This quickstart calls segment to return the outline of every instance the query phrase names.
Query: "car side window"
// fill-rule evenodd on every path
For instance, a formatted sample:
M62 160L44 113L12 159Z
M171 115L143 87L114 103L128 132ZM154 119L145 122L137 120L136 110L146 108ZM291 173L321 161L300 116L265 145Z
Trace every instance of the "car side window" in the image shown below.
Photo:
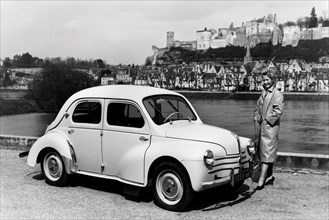
M130 127L141 128L143 127L145 123L143 118L137 107L131 104L123 103L111 103L108 105L107 120L108 124L110 125L121 126Z
M102 110L101 103L97 102L90 102L86 101L86 102L79 103L74 110L72 118L73 122L78 123L84 123L95 124L99 124L101 120L101 112Z

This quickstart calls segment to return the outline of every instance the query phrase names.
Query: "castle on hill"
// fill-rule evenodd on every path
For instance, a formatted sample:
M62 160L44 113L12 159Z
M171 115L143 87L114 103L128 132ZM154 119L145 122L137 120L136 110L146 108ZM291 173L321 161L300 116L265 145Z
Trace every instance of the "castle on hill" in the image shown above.
M320 24L315 28L301 28L298 26L285 26L282 31L278 26L276 14L270 14L260 19L255 19L251 21L243 22L241 26L235 28L233 23L227 28L219 28L218 30L205 28L204 30L200 30L196 32L196 41L181 41L175 40L174 33L173 31L167 31L167 42L166 49L170 49L172 47L181 47L192 51L222 48L229 46L236 46L253 48L260 43L267 43L271 42L273 45L282 44L282 46L292 45L294 47L298 45L299 40L315 40L329 37L329 27L324 27Z

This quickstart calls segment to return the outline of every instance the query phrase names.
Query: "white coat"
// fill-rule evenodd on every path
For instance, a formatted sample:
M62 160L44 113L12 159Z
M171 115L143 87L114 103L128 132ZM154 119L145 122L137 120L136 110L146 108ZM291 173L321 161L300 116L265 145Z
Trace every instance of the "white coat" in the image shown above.
M278 139L280 124L280 118L283 112L283 108L284 104L283 102L284 98L282 93L277 90L275 86L271 86L267 91L263 90L262 94L259 98L256 105L254 113L254 119L256 139L256 143L258 144L258 148L259 158L261 162L268 163L273 163L276 158L278 143Z

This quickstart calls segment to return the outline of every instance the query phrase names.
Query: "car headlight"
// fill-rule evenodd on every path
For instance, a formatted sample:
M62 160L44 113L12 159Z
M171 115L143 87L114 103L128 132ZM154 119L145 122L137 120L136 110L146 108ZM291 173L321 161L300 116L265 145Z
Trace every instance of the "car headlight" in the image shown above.
M205 166L209 169L212 169L214 162L214 156L212 151L208 150L204 153L204 162Z
M249 155L254 155L256 153L256 149L255 142L251 140L250 140L247 146L247 148Z

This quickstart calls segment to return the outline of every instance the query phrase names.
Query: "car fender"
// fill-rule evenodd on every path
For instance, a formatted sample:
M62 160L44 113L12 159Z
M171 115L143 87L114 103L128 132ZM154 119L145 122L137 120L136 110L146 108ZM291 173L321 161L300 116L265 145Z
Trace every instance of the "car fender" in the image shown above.
M246 152L247 158L248 159L249 159L254 155L250 155L247 149L248 144L252 141L252 139L245 137L239 136L239 138L241 150L242 154L244 152Z
M41 137L34 143L29 152L27 160L27 164L30 166L34 167L38 161L37 160L40 153L43 149L47 148L51 148L55 150L61 155L63 160L65 164L66 171L69 173L72 173L77 171L75 163L75 154L71 144L69 140L66 136L62 131L61 131L54 130L47 133Z
M239 137L241 150L246 150L247 148L247 146L249 142L251 139L249 138L244 137L240 136Z
M164 160L171 159L180 163L184 167L188 174L190 178L192 186L194 190L198 190L197 184L198 186L201 180L207 172L207 169L203 161L203 155L207 150L211 150L216 156L221 155L225 156L226 154L224 147L213 143L197 141L181 139L166 138L162 138L152 137L151 145L148 149L145 156L145 176L148 177L147 182L152 175L153 170L160 160L162 161ZM200 173L195 171L200 170Z

